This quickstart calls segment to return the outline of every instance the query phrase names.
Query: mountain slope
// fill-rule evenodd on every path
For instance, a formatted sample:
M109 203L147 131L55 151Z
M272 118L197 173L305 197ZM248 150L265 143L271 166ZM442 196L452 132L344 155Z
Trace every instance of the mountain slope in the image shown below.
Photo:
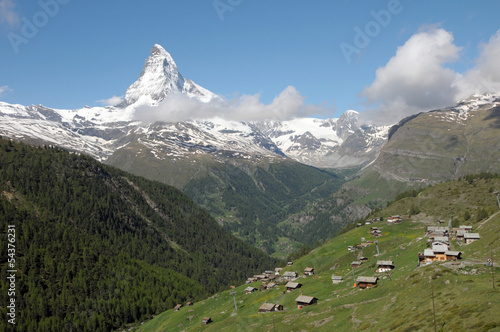
M382 150L372 169L387 178L410 183L422 182L429 183L434 183L438 181L455 179L466 174L483 171L498 172L500 168L500 128L498 124L500 117L500 96L490 94L473 96L450 108L423 113L403 120L400 124L392 128L389 134L389 140Z
M332 239L282 271L297 271L300 275L306 267L315 267L314 276L297 279L303 287L290 293L283 293L286 281L269 290L256 292L246 295L244 289L250 285L243 285L236 288L237 312L234 308L233 298L229 292L223 292L193 306L190 312L182 309L178 312L168 311L139 327L138 331L212 331L228 329L246 331L264 330L291 331L347 331L351 330L378 331L382 330L413 331L434 330L433 309L434 304L437 328L444 331L474 330L479 331L499 331L500 321L497 313L500 309L500 282L495 277L495 291L492 286L491 268L483 265L491 256L495 264L495 276L500 270L500 237L500 213L495 196L489 190L500 186L500 176L485 175L437 185L422 192L416 197L407 197L372 216L382 216L384 221L351 230ZM435 226L438 219L454 218L453 226L470 225L482 236L480 240L468 245L452 240L452 248L462 251L463 260L456 262L435 262L427 266L417 267L417 254L427 248L428 244L424 234L427 226ZM359 276L376 276L380 278L375 287L362 290L352 287ZM412 216L398 225L385 222L390 215L406 213L416 206L421 210L419 214ZM296 306L295 300L300 294L317 297L319 303L300 309ZM389 273L375 273L377 260L393 260L396 269ZM282 312L258 313L258 308L265 303L280 303L284 308ZM369 233L372 226L378 227L382 232L382 236L375 238ZM363 256L367 258L359 268L352 268L351 263ZM344 281L336 285L332 284L331 275L342 276ZM200 326L202 317L211 317L214 322L206 326ZM364 247L353 252L347 250L347 246L355 246L366 242ZM365 241L378 241L379 256L375 245ZM477 214L480 209L486 210L485 214ZM249 284L256 288L261 282Z
M128 174L100 163L88 157L71 154L55 148L36 148L6 140L0 140L0 224L3 230L9 225L16 225L16 307L18 318L17 331L40 329L46 331L74 330L81 331L108 331L124 324L144 319L173 306L177 303L196 300L244 279L248 274L272 267L276 261L223 230L211 217L177 189ZM0 264L6 272L7 254L6 241L2 241ZM2 303L7 303L7 279L3 277L0 283ZM6 315L6 307L1 307L2 314Z

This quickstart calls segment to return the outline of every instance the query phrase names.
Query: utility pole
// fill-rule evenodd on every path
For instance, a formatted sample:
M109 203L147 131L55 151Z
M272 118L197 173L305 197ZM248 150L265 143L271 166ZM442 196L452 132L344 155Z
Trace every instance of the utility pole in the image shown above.
M500 204L499 193L500 193L497 189L494 193L496 196L499 207L500 209Z
M375 242L377 251L377 256L381 255L380 254L378 245L378 241L377 240L373 241Z
M490 257L492 273L492 278L493 290L495 290L495 284L494 271L494 267L493 258L492 249L490 249Z
M236 291L233 291L229 294L233 295L234 304L235 306L235 310L238 310L237 305L235 298L235 295Z
M434 296L434 292L433 281L431 277L431 283L432 299L433 311L434 327L434 331L437 332L436 318L435 313L435 309Z

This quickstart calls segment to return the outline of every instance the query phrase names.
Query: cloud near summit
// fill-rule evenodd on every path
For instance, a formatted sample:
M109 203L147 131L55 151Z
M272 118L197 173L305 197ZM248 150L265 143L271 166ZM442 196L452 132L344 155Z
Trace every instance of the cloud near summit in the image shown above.
M204 120L214 118L221 118L226 120L239 121L282 120L321 114L334 111L330 108L320 106L305 104L305 98L292 86L288 86L269 104L265 104L261 102L259 94L255 95L243 95L230 100L216 99L206 103L200 101L182 94L174 94L167 97L155 107L141 107L136 112L136 119L148 123L156 121L175 122L190 120Z
M454 44L453 34L441 28L432 27L414 34L405 44L398 48L395 55L390 59L386 65L377 69L375 81L360 93L360 97L365 98L367 109L361 114L364 121L386 124L393 123L405 117L416 113L453 105L456 101L466 98L474 93L495 92L500 92L500 30L486 43L480 46L480 54L474 67L462 74L450 69L448 65L460 59L462 48Z

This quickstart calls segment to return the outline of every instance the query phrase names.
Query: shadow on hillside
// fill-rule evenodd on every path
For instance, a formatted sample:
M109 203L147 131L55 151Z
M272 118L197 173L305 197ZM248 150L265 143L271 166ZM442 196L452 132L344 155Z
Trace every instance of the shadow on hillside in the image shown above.
M500 107L495 107L490 110L488 115L486 116L484 120L486 121L493 120L493 121L490 125L490 127L492 127L496 129L500 129Z

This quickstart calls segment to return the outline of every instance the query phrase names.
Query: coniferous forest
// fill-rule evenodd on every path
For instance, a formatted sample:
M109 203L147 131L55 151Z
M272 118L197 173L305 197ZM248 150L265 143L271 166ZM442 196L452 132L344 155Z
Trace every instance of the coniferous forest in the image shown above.
M7 231L8 225L15 225L16 322L15 331L109 331L133 322L139 322L186 301L196 301L236 283L241 283L248 275L274 267L276 261L222 229L212 217L175 188L132 175L100 163L89 157L72 153L51 147L34 147L0 138L0 225L1 233L0 260L2 274L0 278L0 309L2 317L6 317L8 296L8 269ZM14 326L1 319L0 331L10 329Z

